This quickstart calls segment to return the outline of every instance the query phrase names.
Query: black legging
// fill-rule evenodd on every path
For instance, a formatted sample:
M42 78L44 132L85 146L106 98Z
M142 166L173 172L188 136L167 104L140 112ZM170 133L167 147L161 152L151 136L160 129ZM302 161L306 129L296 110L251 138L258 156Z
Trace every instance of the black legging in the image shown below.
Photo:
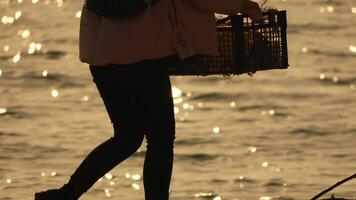
M141 145L145 134L147 142L146 149L147 147L143 170L143 177L145 196L145 200L169 200L169 189L173 164L173 153L175 134L175 122L170 79L167 71L166 64L170 62L172 57L166 57L161 59L145 60L135 64L121 65L90 66L90 70L94 81L102 98L114 129L114 136L109 139L98 146L90 153L80 165L71 177L69 184L73 185L77 190L76 199L85 192L100 178L117 165L136 152Z

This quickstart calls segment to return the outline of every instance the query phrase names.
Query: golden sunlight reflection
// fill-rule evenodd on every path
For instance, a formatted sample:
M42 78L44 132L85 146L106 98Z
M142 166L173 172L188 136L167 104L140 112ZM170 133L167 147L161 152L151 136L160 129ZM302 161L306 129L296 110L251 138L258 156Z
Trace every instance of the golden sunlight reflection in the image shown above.
M31 31L27 29L23 29L25 30L20 30L16 33L19 35L23 38L27 38L31 35Z
M230 107L236 107L236 103L237 102L234 101L230 102Z
M111 194L109 189L104 189L105 195L107 197L111 197Z
M262 165L262 167L268 167L269 165L269 163L267 162L263 162Z
M179 109L178 107L174 107L174 113L177 114L178 114L180 110Z
M133 180L140 180L141 179L141 175L140 174L136 174L131 176Z
M55 89L54 88L51 92L52 97L56 98L57 97L59 96L59 91Z
M3 48L4 51L7 52L10 50L10 46L9 45L5 45Z
M177 98L181 97L182 93L182 92L179 88L175 87L172 87L172 94L173 98Z
M19 51L12 59L13 62L16 63L20 61L21 57L21 53Z
M309 47L303 47L302 50L303 53L307 53L309 49L307 48Z
M22 12L20 11L16 11L15 15L15 19L19 19L22 15Z
M203 192L194 194L195 199L196 198L203 197L208 197L213 196L213 193L201 193Z
M15 20L15 18L13 17L7 16L3 16L1 20L3 24L7 25L11 25Z
M0 77L2 74L2 70L0 68Z
M52 176L52 177L57 175L57 172L52 172L51 171L50 176Z
M218 127L214 127L213 129L213 133L216 134L220 133L220 128Z
M46 176L45 172L41 172L41 176L44 177Z
M255 153L257 151L257 147L253 146L249 146L248 149L251 153Z
M111 186L115 185L115 182L114 181L110 181L109 183Z
M42 71L42 76L45 77L48 75L48 71L47 70L43 70L45 71Z
M39 2L39 0L32 0L32 3L35 4Z
M223 199L219 196L217 196L212 199L214 200L221 200Z
M113 177L113 175L109 173L107 173L106 175L105 173L105 178L109 180L111 180Z
M352 13L356 14L356 7L352 7L351 10Z
M271 200L273 198L269 196L263 196L258 199L260 200Z
M82 13L81 11L77 11L75 15L77 17L75 18L80 18Z
M12 184L12 179L8 178L6 179L6 183L10 184L11 182Z
M88 101L89 99L90 98L86 95L84 96L83 96L81 100L84 101Z
M356 53L356 46L351 45L350 44L349 49L352 53Z
M140 185L136 183L132 183L132 187L136 190L139 190L140 189Z
M319 76L320 80L325 80L326 79L326 75L323 73L322 72Z

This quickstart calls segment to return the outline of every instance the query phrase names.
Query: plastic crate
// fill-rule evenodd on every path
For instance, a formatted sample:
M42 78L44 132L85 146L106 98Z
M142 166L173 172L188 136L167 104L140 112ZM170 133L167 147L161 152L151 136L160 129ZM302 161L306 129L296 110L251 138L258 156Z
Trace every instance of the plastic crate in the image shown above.
M217 29L220 55L216 56L199 54L178 62L168 67L171 75L227 75L249 73L254 73L258 71L276 69L284 69L288 68L287 34L286 30L287 28L286 11L274 11L263 14L267 17L265 22L259 24L253 23L249 17L244 15L231 15L221 19L217 19Z

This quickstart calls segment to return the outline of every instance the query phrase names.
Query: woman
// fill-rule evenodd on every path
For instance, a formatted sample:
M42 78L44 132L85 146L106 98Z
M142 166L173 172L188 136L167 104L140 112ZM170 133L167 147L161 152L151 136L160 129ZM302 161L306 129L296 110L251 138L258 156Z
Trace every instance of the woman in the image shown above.
M114 136L96 147L84 160L73 174L68 182L58 189L53 189L35 194L35 200L76 200L84 193L89 190L96 181L120 163L137 151L146 135L147 147L143 170L144 191L146 200L168 200L173 163L173 145L175 137L175 123L170 81L166 66L180 59L184 59L198 53L210 54L214 55L218 54L218 46L214 13L233 14L241 12L250 16L255 21L262 20L261 10L257 3L249 0L161 0L158 4L149 8L143 13L132 19L111 19L99 17L83 7L80 28L80 60L88 64L95 83L102 98L114 129Z

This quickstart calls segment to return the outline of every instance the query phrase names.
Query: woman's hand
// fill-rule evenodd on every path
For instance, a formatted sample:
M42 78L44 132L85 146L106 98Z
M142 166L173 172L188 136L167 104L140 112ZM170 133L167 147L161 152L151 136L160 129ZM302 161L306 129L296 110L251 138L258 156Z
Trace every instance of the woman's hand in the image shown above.
M264 19L260 6L255 2L250 0L246 0L243 5L241 9L241 13L244 14L248 15L252 20L252 21L257 22L262 22Z

